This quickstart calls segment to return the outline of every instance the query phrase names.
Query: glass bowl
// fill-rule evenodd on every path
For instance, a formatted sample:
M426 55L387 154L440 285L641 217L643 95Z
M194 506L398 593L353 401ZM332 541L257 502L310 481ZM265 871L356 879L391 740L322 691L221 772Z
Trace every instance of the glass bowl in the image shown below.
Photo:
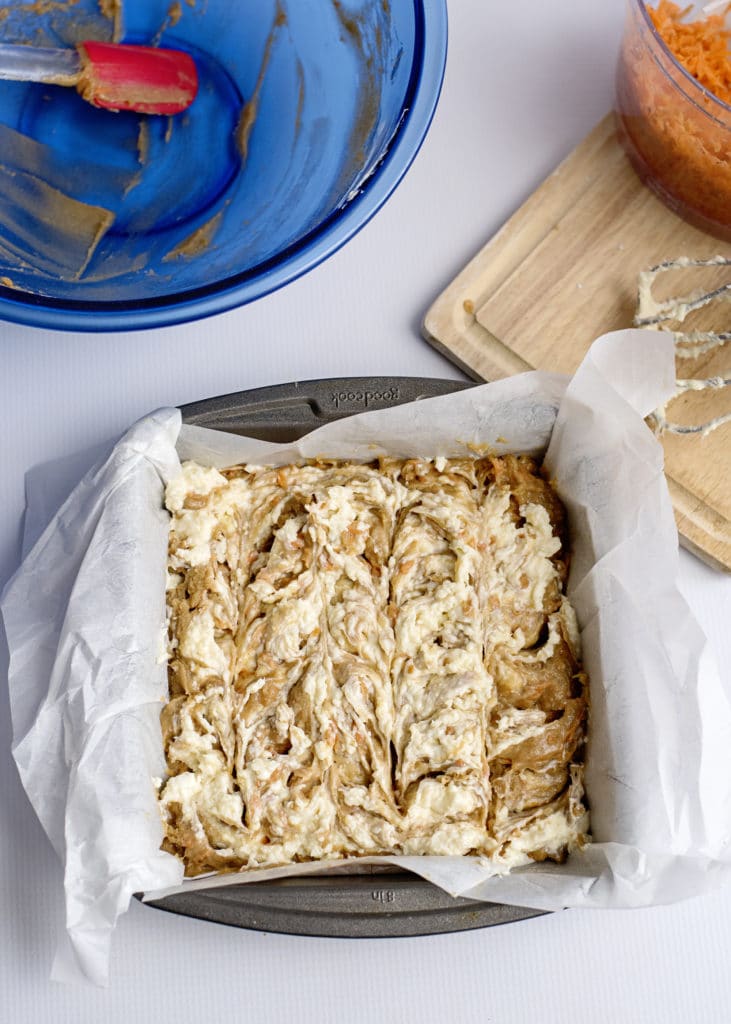
M617 73L616 104L620 137L636 170L649 187L675 212L698 227L726 240L731 240L731 107L707 90L680 64L655 28L643 0L627 0L626 20ZM696 14L701 14L699 2Z
M447 55L446 0L124 0L123 4L81 0L62 0L43 6L0 0L0 41L66 47L87 38L160 45L190 51L197 63L200 93L187 112L171 118L98 111L69 88L0 81L0 318L37 326L92 331L154 327L192 320L246 303L289 282L324 260L356 233L387 199L408 169L427 132L438 99Z

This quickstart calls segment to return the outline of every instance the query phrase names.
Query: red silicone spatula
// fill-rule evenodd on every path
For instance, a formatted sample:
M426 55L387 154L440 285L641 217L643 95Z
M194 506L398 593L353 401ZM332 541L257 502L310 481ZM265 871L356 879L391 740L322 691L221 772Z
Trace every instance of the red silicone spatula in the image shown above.
M96 107L117 111L134 111L149 114L173 115L187 109L196 97L198 83L195 62L186 52L135 45L84 41L71 50L40 48L22 45L0 44L0 79L39 82L75 87L82 97Z

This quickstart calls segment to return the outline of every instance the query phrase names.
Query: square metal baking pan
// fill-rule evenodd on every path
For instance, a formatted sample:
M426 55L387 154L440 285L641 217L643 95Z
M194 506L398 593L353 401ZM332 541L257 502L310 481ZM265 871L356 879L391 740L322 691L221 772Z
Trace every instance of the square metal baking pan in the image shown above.
M152 906L179 914L240 927L280 933L338 937L386 937L434 934L479 928L537 916L543 912L527 908L456 898L411 873L366 867L358 874L302 877L185 892L148 903ZM277 442L291 441L327 422L370 409L381 409L470 387L470 383L426 378L379 377L371 378L340 378L285 384L212 398L181 407L184 422Z

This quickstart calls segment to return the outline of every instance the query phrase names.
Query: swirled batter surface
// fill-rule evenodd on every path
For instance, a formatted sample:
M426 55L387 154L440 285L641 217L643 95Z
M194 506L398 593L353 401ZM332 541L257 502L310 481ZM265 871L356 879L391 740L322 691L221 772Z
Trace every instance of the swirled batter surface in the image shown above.
M589 822L581 785L587 698L574 613L563 593L568 563L564 511L558 497L527 456L455 460L383 459L370 464L327 462L277 468L238 466L221 472L189 462L167 488L166 503L171 515L168 581L170 699L161 713L168 775L158 790L167 850L181 856L188 874L376 854L482 855L501 871L536 860L559 859L586 840Z

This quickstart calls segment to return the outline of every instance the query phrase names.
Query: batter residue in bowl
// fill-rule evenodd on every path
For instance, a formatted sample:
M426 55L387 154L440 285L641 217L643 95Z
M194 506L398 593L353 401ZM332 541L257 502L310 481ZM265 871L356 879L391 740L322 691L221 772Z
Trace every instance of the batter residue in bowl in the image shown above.
M281 1L277 1L272 27L267 38L259 71L253 93L249 99L244 103L235 132L235 142L243 163L247 160L249 144L249 139L258 114L260 96L278 30L287 23L286 11Z

